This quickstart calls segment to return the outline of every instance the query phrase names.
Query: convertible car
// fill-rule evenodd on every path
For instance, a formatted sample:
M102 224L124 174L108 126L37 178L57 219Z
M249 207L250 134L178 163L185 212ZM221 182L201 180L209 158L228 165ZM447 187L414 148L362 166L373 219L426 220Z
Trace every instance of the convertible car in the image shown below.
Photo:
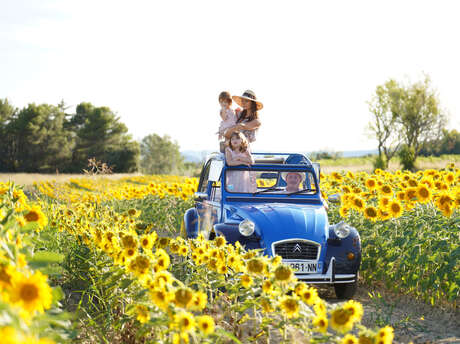
M358 272L361 260L361 243L358 231L345 223L329 224L325 201L320 195L320 165L311 162L304 154L252 153L256 163L250 166L230 166L226 164L224 154L214 153L207 158L202 170L193 208L187 210L184 216L184 223L187 237L194 238L201 232L211 240L217 235L223 235L230 244L238 241L247 249L262 249L267 256L281 255L283 263L291 266L297 278L309 283L333 284L337 298L346 299L353 297L357 287Z

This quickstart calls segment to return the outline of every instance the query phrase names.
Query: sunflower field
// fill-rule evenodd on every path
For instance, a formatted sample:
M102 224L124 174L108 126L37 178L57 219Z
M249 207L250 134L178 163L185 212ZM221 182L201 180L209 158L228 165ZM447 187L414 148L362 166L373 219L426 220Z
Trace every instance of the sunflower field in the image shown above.
M298 282L290 268L281 264L280 257L267 257L256 251L247 252L239 245L228 245L221 236L210 242L201 236L192 240L180 236L183 213L193 205L192 197L197 185L197 179L174 176L144 176L111 180L99 177L73 179L66 183L44 182L26 190L11 183L0 185L0 332L3 343L284 343L296 341L322 343L392 343L394 336L392 327L366 328L360 322L365 315L361 303L352 300L331 305L321 299L314 287ZM428 170L415 173L403 172L390 173L377 170L374 174L337 172L321 177L323 195L340 194L341 203L330 205L329 214L332 223L343 220L359 229L363 244L363 260L361 272L366 282L382 284L401 293L406 293L435 304L457 304L459 293L459 239L460 171L453 165L441 171Z

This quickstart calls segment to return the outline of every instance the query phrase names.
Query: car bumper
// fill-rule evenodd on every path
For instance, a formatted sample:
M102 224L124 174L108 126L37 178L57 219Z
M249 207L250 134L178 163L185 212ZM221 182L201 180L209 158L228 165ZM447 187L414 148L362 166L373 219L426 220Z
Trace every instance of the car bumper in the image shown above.
M326 284L347 283L352 283L356 281L356 274L340 274L336 273L336 269L335 265L336 265L334 256L332 257L329 264L328 269L325 274L295 274L296 278L299 280L306 282L318 284Z

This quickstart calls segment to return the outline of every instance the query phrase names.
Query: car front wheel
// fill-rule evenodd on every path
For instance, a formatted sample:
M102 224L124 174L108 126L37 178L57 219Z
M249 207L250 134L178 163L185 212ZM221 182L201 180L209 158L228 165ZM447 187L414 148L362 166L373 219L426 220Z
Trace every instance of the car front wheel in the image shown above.
M355 280L355 281L351 283L342 283L334 284L335 293L337 298L340 299L352 299L355 294L357 290L358 282L358 273Z

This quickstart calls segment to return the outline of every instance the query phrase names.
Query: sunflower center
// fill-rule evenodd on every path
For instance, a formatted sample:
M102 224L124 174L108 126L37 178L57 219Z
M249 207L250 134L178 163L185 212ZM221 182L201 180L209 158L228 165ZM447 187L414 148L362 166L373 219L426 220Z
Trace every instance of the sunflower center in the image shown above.
M343 310L338 310L338 311L334 313L334 320L337 324L341 325L346 324L349 319L349 314L347 311Z
M20 293L21 299L27 302L30 302L38 298L39 292L38 294L38 289L35 285L31 284L26 284L21 288Z
M25 215L25 219L29 222L34 222L38 221L39 217L39 215L34 211L30 211L29 213Z

